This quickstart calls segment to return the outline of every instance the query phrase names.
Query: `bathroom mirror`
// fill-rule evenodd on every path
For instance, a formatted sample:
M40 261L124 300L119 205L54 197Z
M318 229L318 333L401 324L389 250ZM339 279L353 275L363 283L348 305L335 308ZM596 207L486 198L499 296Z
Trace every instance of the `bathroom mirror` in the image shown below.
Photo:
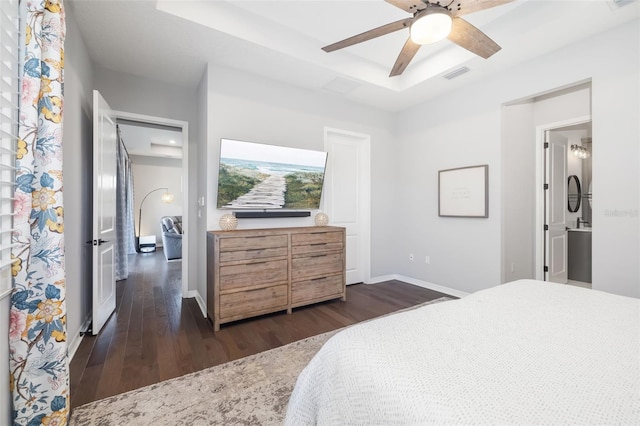
M573 213L577 212L580 208L582 195L580 181L576 175L571 175L568 179L568 210Z

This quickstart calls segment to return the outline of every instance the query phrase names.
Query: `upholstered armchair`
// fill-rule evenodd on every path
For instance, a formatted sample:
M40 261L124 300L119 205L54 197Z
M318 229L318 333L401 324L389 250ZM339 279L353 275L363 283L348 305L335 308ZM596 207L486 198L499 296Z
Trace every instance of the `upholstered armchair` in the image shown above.
M161 218L163 249L164 253L167 260L180 259L182 258L182 238L183 234L182 225L182 216L165 216Z

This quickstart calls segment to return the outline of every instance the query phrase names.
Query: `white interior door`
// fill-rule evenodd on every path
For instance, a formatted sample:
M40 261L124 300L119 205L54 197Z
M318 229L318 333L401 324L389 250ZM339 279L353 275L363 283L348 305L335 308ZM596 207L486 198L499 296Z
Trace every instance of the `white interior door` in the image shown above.
M93 239L93 291L92 306L93 320L92 331L94 335L98 334L115 308L116 304L115 269L116 208L116 152L117 136L115 119L109 106L99 92L94 90L93 95Z
M324 211L329 215L330 225L346 227L346 284L365 282L369 279L370 237L370 183L370 139L369 135L364 135L332 129L325 129L325 149L328 153L323 200Z
M566 219L567 213L567 138L551 131L546 131L547 152L547 179L548 189L546 193L546 222L547 228L545 238L545 250L546 256L545 263L547 267L545 279L553 282L568 283L568 236Z

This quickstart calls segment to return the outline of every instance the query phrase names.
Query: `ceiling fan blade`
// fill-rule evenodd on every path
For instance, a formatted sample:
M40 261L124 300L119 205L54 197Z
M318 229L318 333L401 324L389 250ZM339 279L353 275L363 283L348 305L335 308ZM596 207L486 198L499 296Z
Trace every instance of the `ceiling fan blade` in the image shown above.
M493 55L502 48L485 34L474 26L462 18L457 17L453 19L451 32L448 37L449 40L468 50L473 53L486 59Z
M389 77L396 76L402 74L413 58L421 46L418 44L413 42L409 36L390 73Z
M451 9L454 16L460 16L491 8L514 1L512 0L458 0L457 4L452 5Z
M407 18L402 20L396 21L371 30L362 33L324 47L321 49L327 52L331 52L337 50L359 43L375 38L409 27L413 18Z
M419 10L421 10L427 7L425 3L420 0L384 0L387 2L409 13L413 13Z

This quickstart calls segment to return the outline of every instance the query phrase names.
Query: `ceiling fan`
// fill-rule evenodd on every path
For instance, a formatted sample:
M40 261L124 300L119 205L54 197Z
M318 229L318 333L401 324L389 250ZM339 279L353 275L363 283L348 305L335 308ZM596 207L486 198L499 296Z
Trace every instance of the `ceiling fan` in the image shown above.
M460 16L508 3L514 0L442 0L433 2L426 0L384 0L414 16L390 23L348 38L322 48L325 52L331 52L406 28L410 29L410 35L399 55L390 73L390 77L402 74L419 49L424 44L429 44L446 38L473 53L486 59L502 48L485 34Z

